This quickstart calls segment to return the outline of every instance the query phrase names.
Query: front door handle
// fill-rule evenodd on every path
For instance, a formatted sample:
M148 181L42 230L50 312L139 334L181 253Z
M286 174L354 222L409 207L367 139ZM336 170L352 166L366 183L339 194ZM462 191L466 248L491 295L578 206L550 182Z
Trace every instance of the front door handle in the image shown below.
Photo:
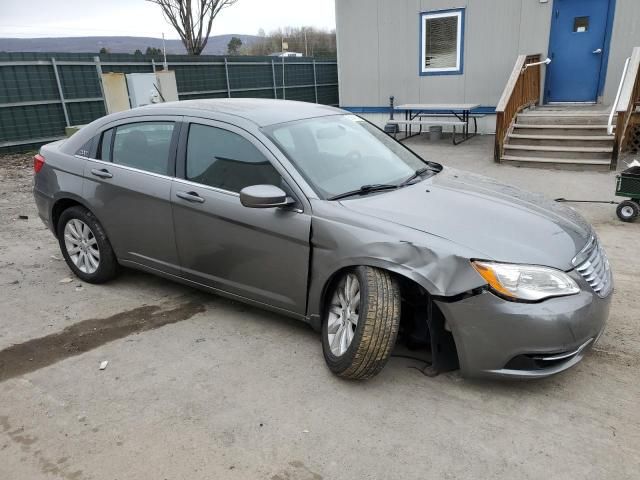
M204 198L200 197L197 193L192 191L190 192L182 192L178 191L180 192L176 192L176 196L187 201L194 203L204 203Z
M114 176L106 169L92 169L91 172L92 174L101 178L111 178Z
M600 54L604 51L600 48L599 48L595 50L591 53L596 54Z

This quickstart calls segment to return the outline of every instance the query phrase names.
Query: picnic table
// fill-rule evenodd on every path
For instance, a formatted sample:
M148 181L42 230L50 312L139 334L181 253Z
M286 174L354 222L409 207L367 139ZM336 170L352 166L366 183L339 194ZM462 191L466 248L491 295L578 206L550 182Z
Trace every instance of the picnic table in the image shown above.
M421 134L423 126L453 126L453 144L457 145L477 135L477 118L484 115L472 114L472 111L480 106L477 104L457 104L435 103L433 104L404 104L393 107L391 117L388 123L392 125L403 126L405 135L400 141ZM463 139L457 142L456 135L456 128L461 126ZM404 113L404 120L395 120L393 117L395 111L400 114ZM453 120L428 119L432 117L448 117ZM472 118L474 122L474 131L470 134L470 122ZM412 126L419 126L419 133L412 133Z

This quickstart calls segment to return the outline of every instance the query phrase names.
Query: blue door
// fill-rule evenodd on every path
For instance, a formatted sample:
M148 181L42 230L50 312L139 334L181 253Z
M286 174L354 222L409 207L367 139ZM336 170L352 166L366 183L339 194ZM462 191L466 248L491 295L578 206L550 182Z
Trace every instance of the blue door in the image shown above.
M602 64L606 50L605 46L610 0L554 0L551 29L549 56L552 60L547 72L546 101L551 102L595 102L597 98Z

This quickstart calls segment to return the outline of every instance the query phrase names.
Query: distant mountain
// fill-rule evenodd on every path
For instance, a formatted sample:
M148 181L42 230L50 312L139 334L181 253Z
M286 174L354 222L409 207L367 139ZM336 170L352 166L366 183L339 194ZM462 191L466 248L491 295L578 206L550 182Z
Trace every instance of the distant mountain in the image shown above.
M134 53L137 48L144 53L148 47L162 48L162 39L149 37L109 36L95 37L67 37L45 38L0 38L0 52L52 52L97 53L102 48L106 48L111 53ZM218 55L227 53L227 45L231 38L235 36L241 39L244 45L250 45L259 41L261 37L251 35L235 34L219 35L210 37L203 54L212 55ZM186 54L184 47L180 40L166 40L167 54Z

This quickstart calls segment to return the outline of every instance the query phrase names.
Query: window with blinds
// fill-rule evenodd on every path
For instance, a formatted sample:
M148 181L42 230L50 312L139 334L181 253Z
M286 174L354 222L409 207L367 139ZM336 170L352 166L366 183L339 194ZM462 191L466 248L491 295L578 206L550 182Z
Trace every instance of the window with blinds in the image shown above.
M457 74L462 73L462 36L464 19L462 10L453 10L455 11L425 13L421 13L421 63L420 70L422 74Z

